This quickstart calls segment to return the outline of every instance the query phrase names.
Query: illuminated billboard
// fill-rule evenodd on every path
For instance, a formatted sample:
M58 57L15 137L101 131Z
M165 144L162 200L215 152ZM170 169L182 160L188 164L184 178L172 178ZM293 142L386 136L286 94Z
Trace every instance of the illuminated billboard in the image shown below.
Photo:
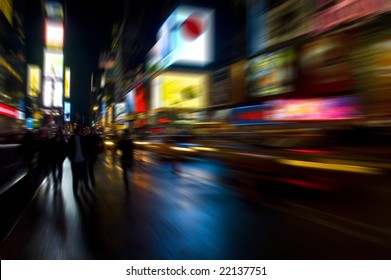
M47 1L45 5L46 14L48 18L50 18L54 20L63 20L64 16L62 5L61 3L52 1Z
M38 66L34 65L28 65L27 80L27 87L28 85L27 92L29 96L32 96L37 97L39 92L40 92L41 82L41 70Z
M64 91L64 98L70 99L68 98L70 98L70 74L71 76L70 68L68 67L65 68Z
M129 113L130 114L135 112L135 90L133 89L127 93L126 96L126 107L127 113Z
M110 125L112 123L113 119L113 107L111 106L107 108L107 123Z
M119 103L115 104L114 112L115 114L115 118L114 118L116 122L118 121L122 121L126 120L127 112L126 103L124 102Z
M256 105L252 106L247 106L239 107L232 109L230 119L233 124L240 125L251 125L264 124L266 119L266 115L267 111L266 112L267 105Z
M136 86L135 99L135 113L142 113L147 112L147 104L146 87L143 85L145 84L138 84L140 85Z
M43 93L43 103L44 107L62 107L63 105L63 86L62 82L56 81L53 80L49 78L49 79L45 78L44 80Z
M44 53L44 64L43 99L43 105L46 107L63 107L63 52L53 52L45 50Z
M103 100L101 108L102 112L101 110L102 116L102 126L105 126L106 124L106 114L107 116L106 109L106 104Z
M62 52L57 52L45 50L44 53L44 77L52 77L62 81L63 77L63 57L64 57Z
M266 96L290 92L294 90L295 68L294 69L295 54L294 50L289 48L256 57L249 61L247 67L247 82L251 96Z
M18 110L16 110L16 109L1 103L0 104L0 115L3 115L8 117L15 118L17 119L19 114L18 115Z
M33 129L33 123L34 119L32 118L27 118L26 121L26 128L29 129Z
M165 72L158 76L152 80L152 109L155 109L163 107L170 108L202 108L207 106L207 99L208 83L207 74L183 73Z
M62 22L55 22L47 20L46 19L45 26L45 37L46 47L55 48L61 48L63 47L64 35L64 28Z
M157 40L158 42L156 46L159 50L154 50L155 55L160 55L160 60L163 67L167 67L172 64L178 64L200 66L205 66L213 61L213 53L212 49L213 45L213 40L214 26L213 27L214 14L213 10L204 8L185 6L179 6L168 18L159 30Z
M336 120L355 119L361 117L361 111L357 97L358 96L346 96L342 97L309 99L294 99L274 100L267 103L270 107L266 116L267 120Z
M23 120L25 119L25 113L22 111L20 111L7 105L0 103L0 115L2 115L16 119Z
M64 102L64 121L66 122L70 122L71 110L71 106L70 102Z

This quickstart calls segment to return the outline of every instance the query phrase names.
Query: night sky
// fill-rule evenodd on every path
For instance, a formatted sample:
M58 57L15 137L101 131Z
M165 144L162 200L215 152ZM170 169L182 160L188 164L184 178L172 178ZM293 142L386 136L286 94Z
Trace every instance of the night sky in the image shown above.
M99 51L103 50L106 45L110 43L111 29L114 22L118 17L122 0L109 0L110 6L109 8L107 2L99 1L95 1L90 5L91 1L69 0L65 0L66 14L64 57L64 63L71 68L71 93L72 115L77 112L87 119L89 114L89 109L90 79L92 72L96 70L98 66Z

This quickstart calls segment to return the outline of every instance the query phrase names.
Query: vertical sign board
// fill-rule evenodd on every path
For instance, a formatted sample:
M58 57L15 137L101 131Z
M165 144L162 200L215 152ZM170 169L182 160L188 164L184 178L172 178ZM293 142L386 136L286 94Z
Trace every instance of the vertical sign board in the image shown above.
M64 33L63 23L49 20L45 20L45 33L46 31L45 38L46 42L46 47L51 48L58 49L62 49L63 47Z
M64 121L66 122L70 122L71 109L71 105L70 102L64 102Z
M41 71L39 67L35 65L28 65L27 82L27 92L29 96L33 97L37 97L39 92L40 92L41 82Z
M43 103L44 107L63 107L63 53L45 50L44 53L44 74L43 97Z
M68 67L65 68L64 86L64 98L69 99L70 97L70 77L71 75L70 68Z

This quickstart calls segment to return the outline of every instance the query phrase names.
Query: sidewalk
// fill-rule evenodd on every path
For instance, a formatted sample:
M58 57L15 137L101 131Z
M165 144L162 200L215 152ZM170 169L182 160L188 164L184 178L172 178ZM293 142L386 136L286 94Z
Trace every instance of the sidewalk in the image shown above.
M215 247L216 243L227 242L231 244L238 241L221 239L221 229L233 223L225 215L230 208L242 209L232 191L214 182L216 169L212 165L204 175L194 166L187 167L183 175L173 174L169 163L138 162L131 177L131 187L127 190L122 183L122 170L117 166L102 158L97 164L95 173L97 185L95 190L82 190L75 196L72 190L72 177L69 160L64 161L64 175L61 189L56 189L48 178L42 183L38 193L15 227L11 235L0 251L0 259L210 259L219 259L228 257L225 246Z

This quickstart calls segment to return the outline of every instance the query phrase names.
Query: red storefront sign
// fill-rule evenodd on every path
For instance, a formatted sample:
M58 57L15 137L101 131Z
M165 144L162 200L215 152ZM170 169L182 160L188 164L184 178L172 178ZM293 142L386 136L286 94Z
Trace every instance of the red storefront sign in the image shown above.
M11 117L17 119L19 115L19 114L18 110L15 109L4 104L1 104L0 102L0 115L6 115L4 116Z
M144 85L143 84L136 86L135 103L135 112L138 113L143 113L147 112L147 106L146 93L146 89Z

